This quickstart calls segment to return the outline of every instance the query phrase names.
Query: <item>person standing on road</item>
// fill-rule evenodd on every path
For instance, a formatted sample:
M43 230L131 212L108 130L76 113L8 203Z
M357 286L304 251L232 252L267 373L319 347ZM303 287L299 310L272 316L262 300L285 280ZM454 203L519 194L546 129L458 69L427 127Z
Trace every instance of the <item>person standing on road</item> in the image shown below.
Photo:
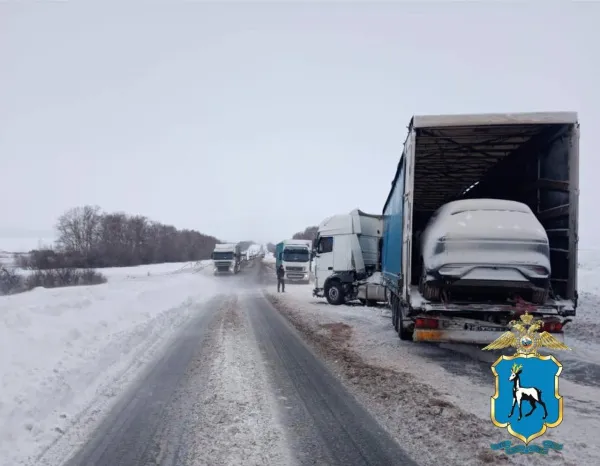
M277 292L280 292L280 288L281 288L281 292L285 292L285 280L284 282L285 273L283 265L280 265L277 269Z

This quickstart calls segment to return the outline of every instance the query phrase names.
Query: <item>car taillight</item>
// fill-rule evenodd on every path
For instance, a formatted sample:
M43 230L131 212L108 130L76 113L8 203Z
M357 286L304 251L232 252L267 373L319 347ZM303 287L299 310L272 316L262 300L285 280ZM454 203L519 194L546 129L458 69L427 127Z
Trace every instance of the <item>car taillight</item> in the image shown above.
M529 266L527 267L535 273L541 275L547 275L548 273L547 269L545 267L541 266Z
M543 324L542 331L545 331L551 333L560 333L562 330L562 323L558 322L547 322Z
M423 318L417 318L415 322L415 328L435 329L439 327L439 322L437 319Z

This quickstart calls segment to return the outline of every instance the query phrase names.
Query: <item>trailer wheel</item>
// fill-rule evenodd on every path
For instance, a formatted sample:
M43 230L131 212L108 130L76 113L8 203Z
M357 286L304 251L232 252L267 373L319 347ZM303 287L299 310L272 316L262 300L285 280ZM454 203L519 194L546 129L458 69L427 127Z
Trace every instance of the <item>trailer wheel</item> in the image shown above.
M547 301L549 293L549 289L537 289L533 291L532 296L532 303L537 304L543 304Z
M397 322L396 327L397 332L399 336L402 341L413 341L413 330L405 326L402 316L402 309L399 302L397 305L396 318Z
M342 285L339 281L335 281L332 283L328 284L325 290L325 295L327 300L329 304L334 305L339 305L343 304L345 300L344 291Z
M393 295L391 299L392 315L392 320L393 326L396 332L400 331L399 330L398 324L399 316L398 317L399 312L397 298Z
M401 316L399 316L398 321L398 334L401 340L404 341L413 341L413 333L414 333L412 329L406 327L404 324Z

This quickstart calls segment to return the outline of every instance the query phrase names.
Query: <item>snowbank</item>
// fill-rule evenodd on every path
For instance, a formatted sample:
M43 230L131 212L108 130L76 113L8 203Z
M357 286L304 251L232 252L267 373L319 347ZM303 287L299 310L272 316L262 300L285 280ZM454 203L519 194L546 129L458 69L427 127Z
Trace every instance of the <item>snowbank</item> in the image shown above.
M153 264L125 267L117 267L97 268L96 271L104 275L110 280L129 279L133 279L146 276L155 276L166 275L176 273L193 273L204 272L207 267L212 264L212 260L206 260L202 261L182 262ZM13 270L20 275L27 275L34 272L31 270L13 267Z
M192 273L201 271L206 267L212 264L212 260L205 260L203 261L154 264L144 265L129 267L120 267L96 269L101 273L106 276L109 280L127 278L127 279L136 278L147 276L154 276L167 275L177 273Z
M47 289L38 288L30 292L0 298L0 466L13 466L24 464L36 465L36 455L64 432L84 413L87 422L99 418L116 395L146 361L186 322L199 311L197 304L217 293L220 284L210 278L191 273L148 276L147 271L177 271L178 264L135 268L139 273L137 280L120 280L116 278L131 276L131 271L108 270L109 283L102 285Z

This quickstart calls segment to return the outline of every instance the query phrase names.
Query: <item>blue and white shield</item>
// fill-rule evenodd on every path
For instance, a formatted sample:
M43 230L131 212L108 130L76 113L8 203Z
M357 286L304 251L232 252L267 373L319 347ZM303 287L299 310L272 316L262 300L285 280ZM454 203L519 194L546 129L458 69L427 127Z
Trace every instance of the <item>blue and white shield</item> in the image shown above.
M495 377L495 394L491 398L491 420L495 426L507 429L510 434L527 444L545 433L548 427L554 428L561 424L563 417L563 400L559 393L559 377L562 370L562 365L553 355L538 356L531 355L501 356L492 366L492 371Z

